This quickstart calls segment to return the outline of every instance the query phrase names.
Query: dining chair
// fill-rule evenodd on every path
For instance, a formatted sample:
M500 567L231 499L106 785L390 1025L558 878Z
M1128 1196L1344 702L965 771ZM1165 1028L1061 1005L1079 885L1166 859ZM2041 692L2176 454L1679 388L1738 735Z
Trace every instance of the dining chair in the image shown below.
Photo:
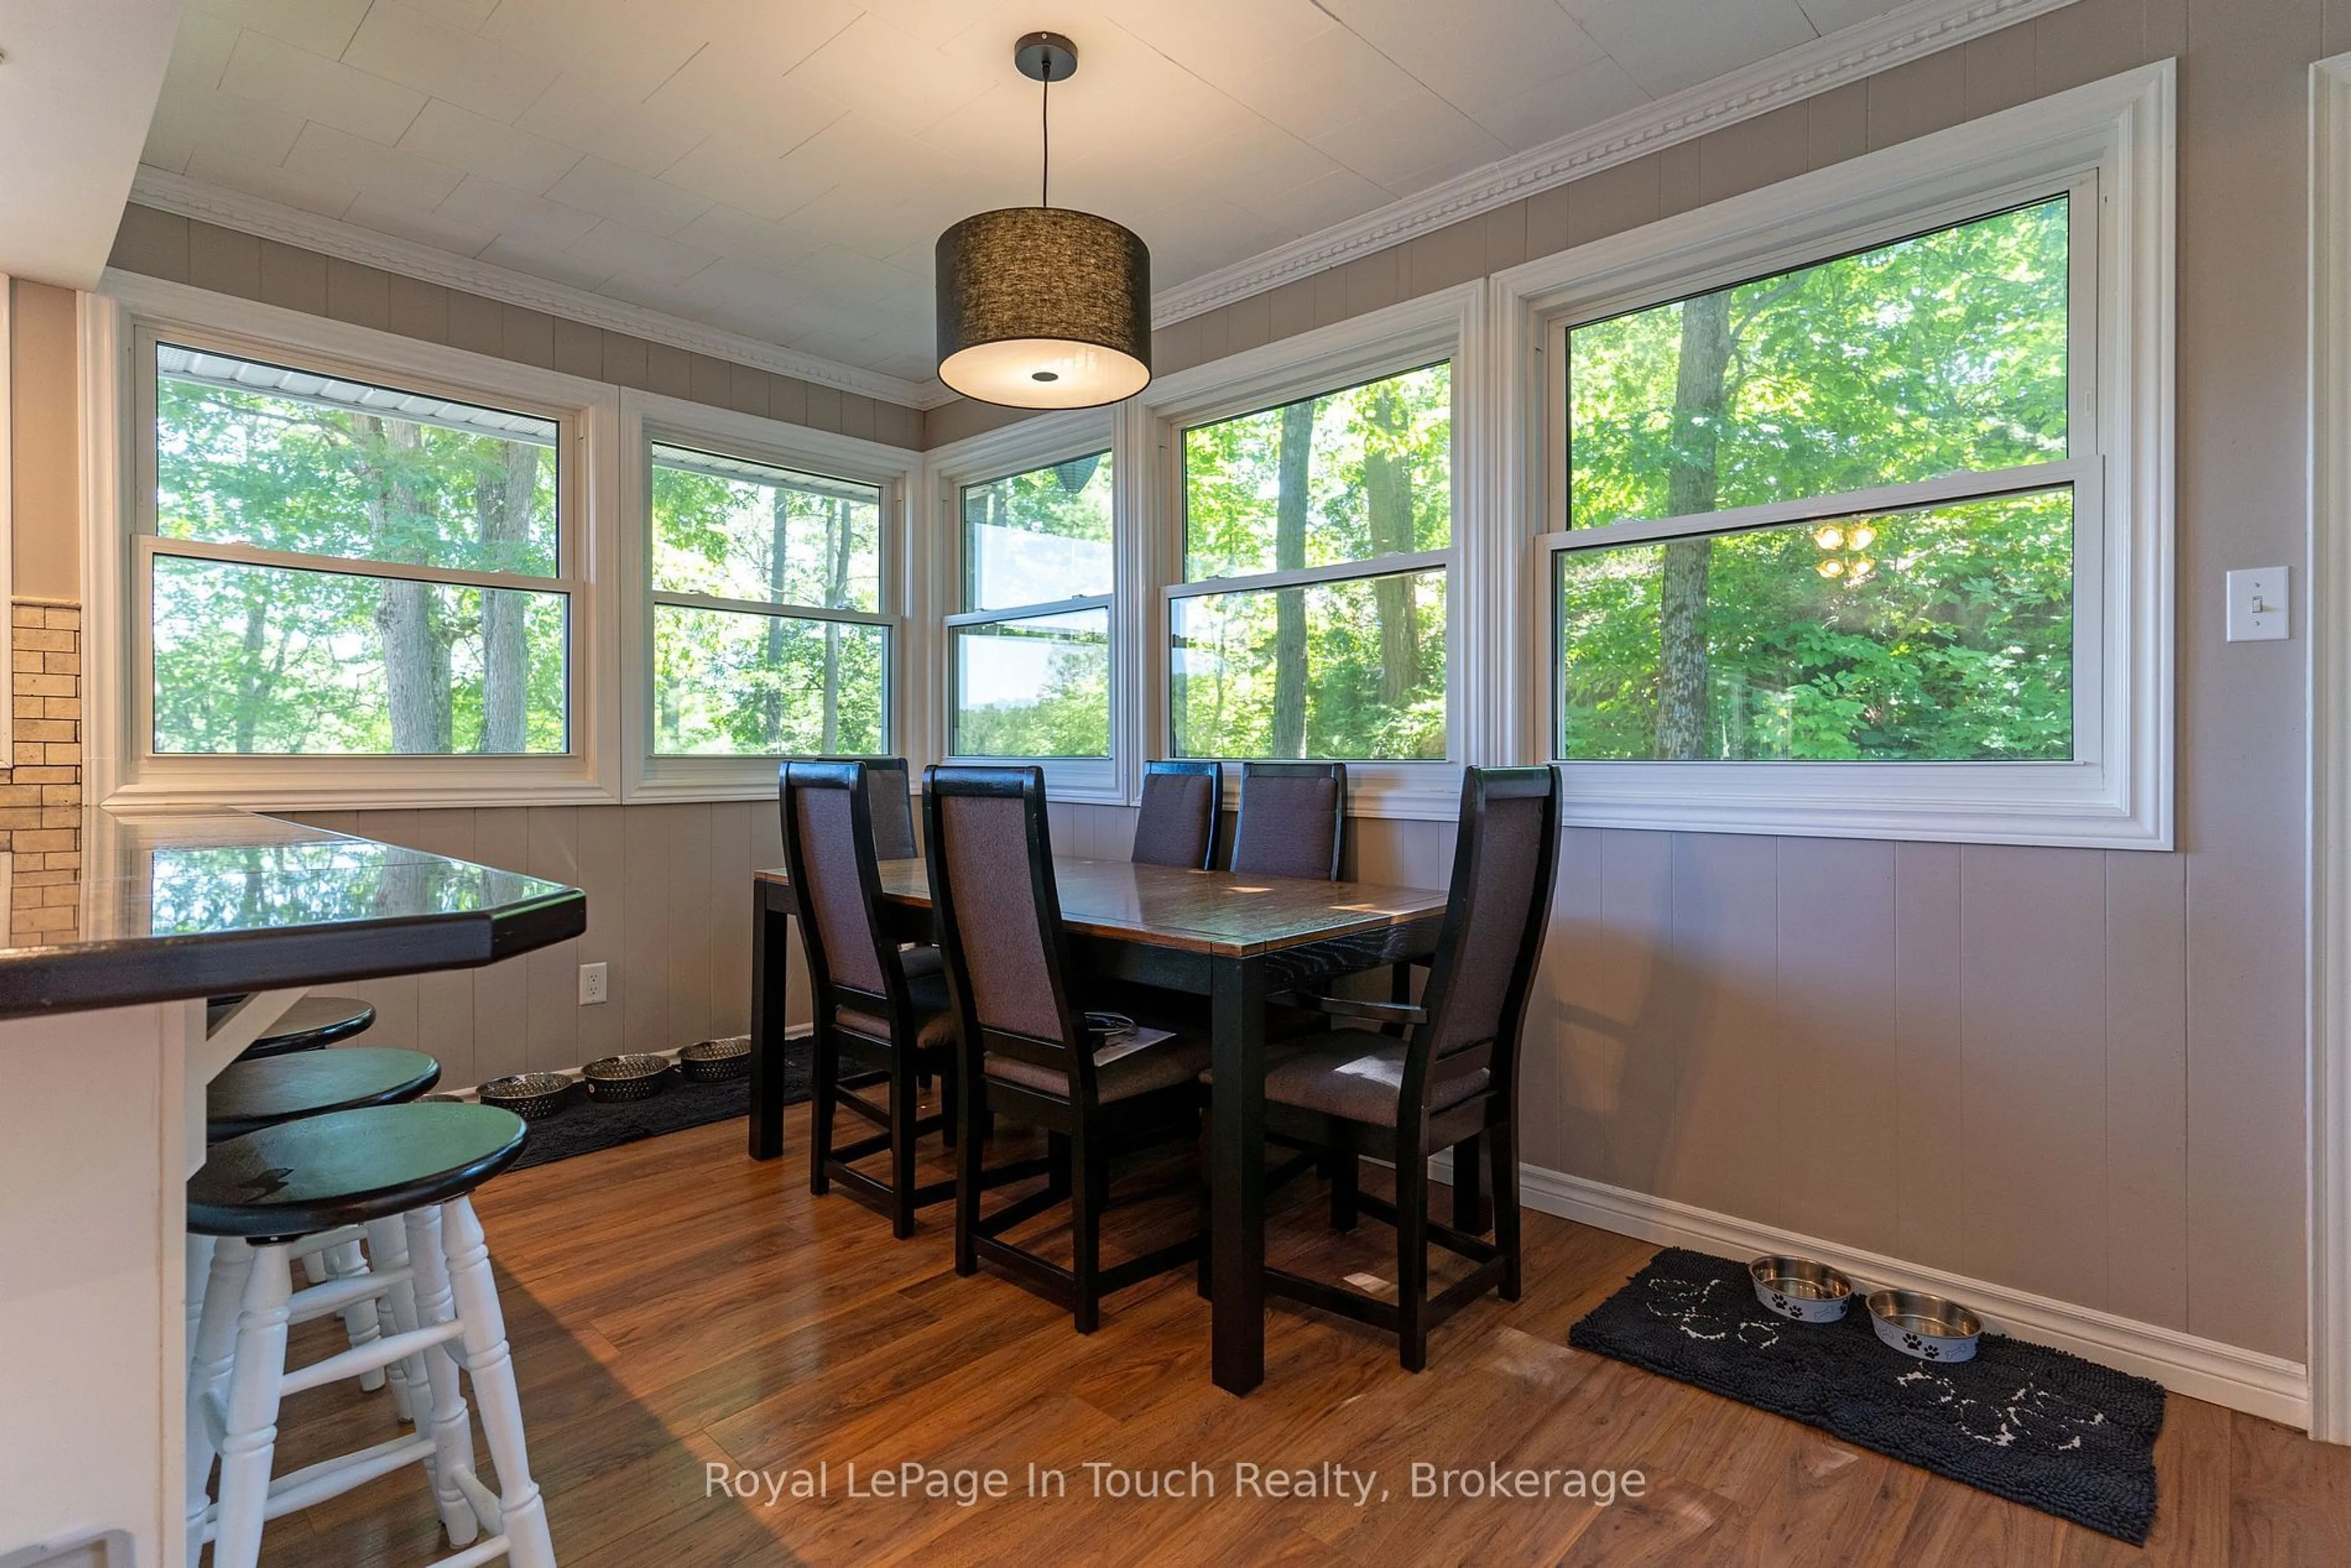
M1222 803L1222 764L1213 761L1153 759L1146 763L1134 847L1130 858L1133 862L1207 870L1213 866L1217 821Z
M1302 996L1291 1000L1343 1019L1404 1025L1402 1038L1359 1028L1334 1028L1270 1066L1264 1087L1267 1133L1337 1155L1332 1196L1332 1227L1350 1230L1361 1211L1393 1224L1396 1233L1395 1301L1388 1301L1270 1267L1266 1291L1396 1333L1402 1365L1416 1372L1426 1364L1427 1334L1461 1307L1498 1287L1503 1301L1519 1299L1522 1267L1516 1130L1516 1088L1522 1023L1547 925L1556 872L1560 779L1555 768L1466 768L1458 842L1445 918L1420 1006ZM1453 1151L1456 1224L1437 1224L1428 1214L1427 1159L1443 1149ZM1472 1272L1430 1299L1427 1247L1433 1241L1473 1263ZM1357 1173L1364 1155L1394 1164L1395 1203L1359 1193ZM1463 1218L1478 1210L1480 1155L1490 1161L1493 1241L1471 1233Z
M954 1025L941 977L916 968L892 936L883 910L877 845L882 797L893 793L904 810L903 774L862 761L794 761L784 766L780 792L785 856L811 984L815 1043L811 1089L810 1190L824 1196L834 1183L888 1216L900 1239L913 1234L917 1208L952 1196L952 1182L916 1185L918 1141L933 1130L954 1137ZM843 1060L887 1078L888 1104L877 1105L843 1082ZM853 1143L834 1146L835 1114L845 1106L882 1130ZM943 1110L928 1117L919 1115L919 1092L933 1073L943 1082ZM887 1150L890 1174L882 1180L856 1169L855 1163Z
M1049 833L1043 777L1040 768L933 767L925 775L925 840L934 912L960 1046L964 1124L959 1141L956 1238L956 1271L969 1277L984 1259L1072 1312L1078 1333L1097 1328L1103 1297L1200 1257L1198 1233L1106 1268L1100 1259L1113 1157L1198 1136L1208 1047L1197 1033L1180 1030L1155 1042L1099 1061L1081 998L1087 980L1074 962L1061 920ZM987 1122L986 1108L1046 1131L1049 1155L1031 1166L1045 1186L987 1214L981 1210L983 1189L1001 1185L1008 1173L986 1170ZM1073 1260L1066 1269L1008 1239L1008 1231L1066 1200L1070 1207ZM1120 1207L1176 1188L1155 1188L1123 1196Z
M1243 762L1238 817L1229 869L1237 873L1339 879L1346 810L1346 767L1341 762Z

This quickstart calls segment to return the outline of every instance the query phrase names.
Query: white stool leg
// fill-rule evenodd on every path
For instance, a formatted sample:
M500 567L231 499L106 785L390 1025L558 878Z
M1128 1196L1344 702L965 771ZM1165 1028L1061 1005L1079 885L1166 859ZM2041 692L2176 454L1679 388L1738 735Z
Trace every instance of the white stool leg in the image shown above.
M458 1370L444 1345L434 1345L424 1352L427 1401L420 1414L420 1424L429 1420L435 1452L427 1470L444 1530L453 1547L463 1548L475 1541L480 1524L456 1478L472 1469L473 1448L468 1406L459 1389ZM421 1326L446 1322L455 1315L442 1243L440 1209L428 1206L403 1215L410 1257L415 1278L414 1296Z
M343 1310L342 1315L348 1342L354 1349L376 1341L381 1333L374 1298L364 1298ZM329 1250L323 1259L326 1275L332 1280L355 1278L369 1272L369 1264L357 1240L345 1242ZM371 1392L383 1388L387 1378L380 1367L362 1374L358 1380L360 1389Z
M186 1237L186 1286L185 1303L187 1356L192 1365L204 1299L214 1249L214 1238L191 1232Z
M512 1568L557 1568L541 1493L529 1473L517 1389L483 1231L467 1198L460 1197L444 1206L442 1238L463 1331L466 1366L500 1485L501 1508Z
M231 1370L241 1308L253 1261L253 1249L242 1239L224 1238L213 1243L207 1278L201 1291L201 1310L188 1372L186 1423L186 1471L187 1568L196 1568L203 1543L203 1523L210 1500L206 1490L215 1452L204 1411L204 1400L222 1387Z
M254 1568L257 1561L274 1454L286 1351L291 1282L287 1249L281 1245L251 1249L251 1271L246 1284L227 1392L225 1431L222 1446L220 1490L213 1559L214 1568Z
M308 1284L314 1286L324 1283L331 1277L325 1256L318 1252L303 1254L301 1260L302 1269Z
M409 1266L405 1225L396 1217L369 1222L366 1227L371 1270L387 1276ZM421 1354L392 1364L385 1369L396 1416L403 1422L416 1422L426 1381ZM381 1299L383 1312L391 1317L395 1333L405 1333L421 1327L413 1283L391 1285Z

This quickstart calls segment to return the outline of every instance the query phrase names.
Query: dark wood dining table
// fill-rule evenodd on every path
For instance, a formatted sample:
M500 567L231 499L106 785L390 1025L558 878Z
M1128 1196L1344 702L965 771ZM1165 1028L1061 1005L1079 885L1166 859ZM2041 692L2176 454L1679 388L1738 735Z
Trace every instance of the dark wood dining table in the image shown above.
M1211 1189L1214 1382L1228 1392L1244 1395L1262 1382L1264 1356L1264 1081L1268 998L1301 985L1429 956L1435 949L1447 899L1444 892L1357 883L1261 876L1056 856L1055 870L1064 925L1083 965L1102 977L1159 986L1209 998L1214 1081L1207 1176ZM794 902L783 870L755 872L750 1155L763 1160L782 1155L788 920ZM929 939L929 889L925 863L916 859L881 862L883 897L902 917L902 940Z

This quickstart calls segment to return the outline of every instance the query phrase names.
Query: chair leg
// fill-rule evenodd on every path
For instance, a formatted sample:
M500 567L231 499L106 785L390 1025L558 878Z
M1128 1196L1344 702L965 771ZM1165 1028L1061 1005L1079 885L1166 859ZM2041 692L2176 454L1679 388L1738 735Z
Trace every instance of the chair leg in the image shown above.
M1499 1294L1504 1301L1514 1301L1520 1300L1522 1277L1522 1246L1520 1175L1515 1119L1498 1124L1485 1139L1491 1155L1495 1240L1506 1261Z
M402 1421L421 1425L427 1400L427 1376L421 1354L393 1363L385 1369L397 1416ZM368 1250L376 1270L388 1275L409 1267L410 1260L404 1223L396 1218L367 1222ZM388 1286L382 1300L384 1312L390 1316L395 1333L406 1333L421 1326L413 1281Z
M972 1277L977 1270L976 1238L979 1216L986 1139L983 1134L985 1094L976 1091L958 1107L966 1124L956 1155L957 1176L955 1201L955 1270L959 1277Z
M243 1301L253 1262L252 1248L241 1239L226 1238L212 1242L187 1379L186 1442L187 1568L196 1568L202 1548L204 1518L211 1501L206 1490L215 1452L204 1408L204 1400L222 1392L231 1370Z
M463 1330L467 1374L478 1404L486 1441L499 1482L499 1504L512 1568L555 1568L556 1563L542 1496L529 1471L517 1387L484 1234L468 1198L461 1196L443 1207L443 1245Z
M1459 1143L1451 1150L1453 1228L1473 1235L1484 1235L1492 1228L1491 1212L1484 1196L1482 1166L1487 1157L1487 1140L1482 1136L1473 1136Z
M1072 1173L1071 1192L1072 1273L1076 1297L1074 1312L1077 1333L1092 1333L1100 1323L1099 1271L1101 1228L1107 1187L1106 1162L1093 1153L1091 1141L1081 1136L1072 1140L1078 1168Z
M837 1103L839 1073L839 1054L829 1030L820 1026L816 1031L811 1085L810 1192L815 1196L826 1196L830 1189L829 1169Z
M1071 1137L1067 1134L1049 1132L1047 1135L1047 1158L1049 1162L1046 1189L1057 1198L1065 1198L1071 1196L1073 1162Z
M1396 1290L1399 1318L1399 1352L1401 1364L1406 1371L1422 1371L1426 1362L1427 1257L1426 1228L1428 1211L1426 1158L1408 1138L1401 1141L1395 1168L1395 1198L1397 1249Z
M371 1296L355 1302L341 1312L348 1342L354 1349L375 1342L381 1333L375 1301ZM323 1264L329 1280L342 1280L359 1277L368 1272L368 1261L358 1241L352 1240L332 1248L324 1254ZM364 1391L373 1392L385 1387L386 1378L383 1369L376 1368L360 1375L357 1385Z
M277 1430L292 1285L287 1249L281 1245L253 1248L236 1327L235 1358L228 1378L216 1527L213 1548L214 1568L255 1568L258 1556Z
M959 1097L960 1074L949 1068L939 1074L942 1116L941 1133L944 1146L952 1150L956 1145L960 1127Z
M1352 1231L1358 1222L1358 1201L1360 1183L1360 1157L1353 1153L1334 1153L1330 1175L1331 1187L1331 1223L1333 1229L1343 1232Z
M916 1182L917 1137L915 1129L920 1109L918 1080L928 1075L914 1073L901 1065L893 1071L891 1086L890 1124L892 1186L892 1227L894 1239L904 1239L912 1236L915 1228L914 1189Z
M462 1549L476 1540L480 1523L456 1477L471 1469L473 1451L469 1408L460 1390L457 1367L445 1344L431 1346L424 1354L429 1398L420 1427L428 1419L435 1450L428 1470L436 1506L451 1546ZM421 1325L445 1323L455 1312L442 1234L441 1209L428 1206L404 1215L409 1251L415 1276L415 1297Z

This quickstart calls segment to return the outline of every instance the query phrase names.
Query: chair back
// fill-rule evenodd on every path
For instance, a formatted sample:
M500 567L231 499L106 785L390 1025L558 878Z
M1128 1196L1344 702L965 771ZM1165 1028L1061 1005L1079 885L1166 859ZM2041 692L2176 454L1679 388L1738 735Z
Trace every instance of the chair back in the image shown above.
M1465 768L1457 846L1447 913L1422 1001L1426 1021L1413 1029L1404 1087L1409 1105L1433 1083L1483 1068L1491 1071L1490 1092L1511 1092L1526 1004L1546 933L1555 884L1561 785L1555 767Z
M845 1001L862 1010L883 1013L899 1029L911 1014L900 951L883 917L876 842L879 794L894 789L904 809L903 770L895 777L858 759L789 762L782 767L779 790L786 864L798 909L818 1020L830 1023ZM885 781L878 794L872 781L877 774Z
M1346 808L1346 771L1344 763L1244 762L1239 812L1230 867L1235 873L1339 879Z
M1135 837L1131 857L1132 862L1206 869L1213 864L1217 824L1222 803L1222 765L1217 761L1153 760L1146 763Z
M917 856L909 785L909 766L905 758L891 756L821 758L821 761L862 762L869 775L876 859L881 860L912 859Z
M981 1073L988 1052L1004 1055L1067 1075L1071 1100L1094 1101L1092 1050L1071 1048L1087 1038L1068 986L1071 967L1061 915L1050 841L1044 780L1040 768L932 767L925 774L925 837L935 931L967 1074Z

